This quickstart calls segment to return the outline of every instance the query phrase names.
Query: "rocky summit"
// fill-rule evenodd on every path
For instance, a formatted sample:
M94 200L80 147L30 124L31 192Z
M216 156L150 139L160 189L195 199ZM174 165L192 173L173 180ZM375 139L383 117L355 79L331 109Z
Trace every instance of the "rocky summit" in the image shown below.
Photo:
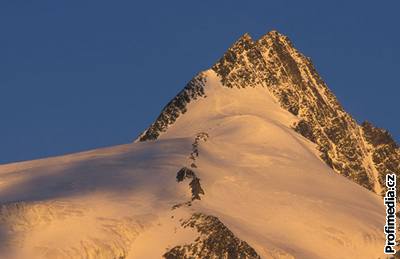
M276 31L272 31L255 41L247 33L238 39L212 68L219 77L222 85L226 87L239 89L260 86L265 87L273 95L280 106L300 119L293 126L294 130L312 142L316 144L321 157L330 168L360 185L380 195L386 193L385 178L386 173L394 173L400 176L400 149L391 136L387 131L376 127L369 122L365 122L360 125L345 111L337 99L324 82L317 72L310 59L299 52L293 45L289 38ZM204 79L200 73L166 106L161 114L139 140L143 141L155 139L173 123L179 115L186 112L186 104L203 96L202 83Z

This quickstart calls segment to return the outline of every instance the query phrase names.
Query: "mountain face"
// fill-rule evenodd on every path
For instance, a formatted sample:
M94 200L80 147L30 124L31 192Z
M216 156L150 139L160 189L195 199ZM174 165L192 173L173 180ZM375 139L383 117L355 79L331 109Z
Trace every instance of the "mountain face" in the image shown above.
M4 165L0 165L0 258L233 258L383 258L385 208L380 195L384 188L384 174L388 171L397 173L399 169L399 148L387 131L374 127L369 121L359 125L344 110L320 78L309 60L293 48L287 37L273 31L254 42L247 33L237 41L212 68L198 74L165 107L154 123L138 137L134 143L51 158Z
M310 59L306 57L296 50L289 39L276 31L272 31L254 42L247 33L232 45L212 69L220 78L222 85L229 88L246 88L260 86L267 88L279 104L283 108L299 118L293 128L299 133L317 145L320 156L325 162L329 166L338 173L343 175L360 185L381 195L386 192L385 177L386 173L395 173L400 176L400 149L387 131L377 128L367 121L360 126L343 108L316 71ZM139 140L143 141L155 139L171 125L179 115L186 112L186 104L198 97L204 97L203 83L204 77L200 73L168 104L154 124L150 127Z

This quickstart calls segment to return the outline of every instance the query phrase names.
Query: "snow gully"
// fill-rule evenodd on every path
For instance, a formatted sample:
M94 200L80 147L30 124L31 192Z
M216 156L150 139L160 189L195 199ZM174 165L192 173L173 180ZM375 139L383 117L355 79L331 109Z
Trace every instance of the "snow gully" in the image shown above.
M396 242L396 174L386 174L386 181L387 191L384 198L384 202L386 207L386 223L384 229L386 236L386 242L384 250L385 254L395 254L396 252L395 248Z

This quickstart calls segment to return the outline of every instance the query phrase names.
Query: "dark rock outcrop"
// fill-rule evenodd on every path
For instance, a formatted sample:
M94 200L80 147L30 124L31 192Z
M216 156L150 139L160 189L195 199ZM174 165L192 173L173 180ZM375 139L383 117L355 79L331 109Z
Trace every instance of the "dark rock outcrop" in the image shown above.
M206 194L202 188L200 183L200 179L196 176L195 172L190 169L186 167L182 167L177 173L176 178L178 182L180 182L186 179L191 179L190 183L189 184L191 190L192 196L192 201L195 200L200 200L200 194L202 195Z
M181 223L182 227L186 228L188 227L196 229L199 235L193 243L177 246L173 248L164 254L163 257L169 259L209 258L222 258L235 259L239 258L246 259L257 259L261 258L253 248L246 242L238 238L216 217L199 213L194 213L192 217L186 220Z
M205 97L204 84L205 86L206 78L203 73L200 73L192 79L184 88L181 92L178 93L176 97L171 100L163 109L161 113L156 120L139 138L140 141L154 140L158 138L161 133L166 131L169 125L172 125L180 115L186 113L188 103L201 97Z

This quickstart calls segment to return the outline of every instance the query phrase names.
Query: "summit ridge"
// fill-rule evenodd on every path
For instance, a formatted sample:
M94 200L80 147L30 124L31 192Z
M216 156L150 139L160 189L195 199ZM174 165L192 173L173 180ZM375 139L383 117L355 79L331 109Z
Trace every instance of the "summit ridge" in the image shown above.
M400 176L400 149L390 144L370 145L368 134L380 130L371 124L368 129L358 124L352 116L346 112L335 96L322 79L309 58L305 56L296 49L289 38L274 29L255 41L248 33L243 34L224 54L211 68L218 76L223 86L230 88L244 88L260 86L266 88L274 97L281 107L293 114L299 119L297 123L293 125L294 130L312 142L316 144L322 160L336 172L343 175L362 186L381 195L385 192L386 187L383 181L386 173L393 172ZM177 95L171 103L165 107L160 116L140 138L141 141L157 139L180 115L186 112L186 104L202 95L201 94L191 97L181 95L187 91L199 92L193 89L202 89L201 80L207 80L201 72L185 88L184 92ZM168 110L181 111L169 113ZM371 128L378 129L374 131L367 130ZM388 138L394 141L388 132Z

